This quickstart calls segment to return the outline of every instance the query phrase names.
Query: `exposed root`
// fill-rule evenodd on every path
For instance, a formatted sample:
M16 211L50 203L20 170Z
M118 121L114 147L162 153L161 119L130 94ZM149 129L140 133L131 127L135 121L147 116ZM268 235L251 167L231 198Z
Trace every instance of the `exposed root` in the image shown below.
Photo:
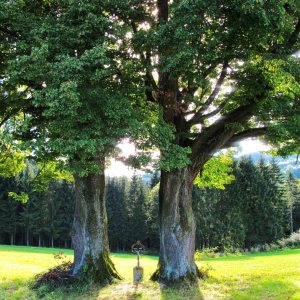
M87 258L87 268L84 272L89 278L90 276L92 280L97 283L104 284L110 283L114 280L116 279L120 280L123 279L116 270L114 265L108 254L102 254L104 255L100 256L96 262L93 261L89 258Z
M159 266L157 270L154 272L150 278L153 281L158 281L164 283L168 285L171 284L171 285L180 283L181 282L196 282L198 278L202 279L207 278L207 273L204 273L198 269L197 265L196 268L196 273L190 272L186 273L185 276L180 277L175 279L169 279L162 276L160 266Z

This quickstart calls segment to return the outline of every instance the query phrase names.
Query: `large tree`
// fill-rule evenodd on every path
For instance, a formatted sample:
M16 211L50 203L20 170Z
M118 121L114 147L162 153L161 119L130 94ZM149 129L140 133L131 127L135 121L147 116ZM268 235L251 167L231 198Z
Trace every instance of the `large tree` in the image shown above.
M154 277L164 280L175 280L186 277L195 278L197 268L194 261L195 235L195 224L192 208L191 197L193 182L205 165L218 150L227 148L244 138L265 136L274 143L280 144L282 151L299 151L299 62L292 54L299 49L300 14L298 1L293 0L249 1L236 0L232 1L181 0L133 1L115 1L114 13L127 24L132 26L131 52L139 56L144 66L144 76L147 100L160 104L165 122L172 126L174 133L173 146L161 147L162 166L160 188L160 254L158 271Z
M104 175L105 161L112 153L119 139L129 134L133 135L135 128L142 132L146 127L146 120L140 118L144 108L139 93L139 84L135 77L139 70L139 59L130 57L126 47L125 27L109 14L110 1L102 1L94 0L86 2L80 2L72 0L54 1L18 1L2 1L0 17L1 63L1 124L10 121L10 129L17 128L15 137L21 140L36 160L58 160L73 173L75 180L75 212L73 230L74 262L72 272L74 276L84 271L98 281L109 281L113 278L120 278L109 257L109 249L107 231L107 220L104 197L105 180ZM11 118L21 112L23 117Z

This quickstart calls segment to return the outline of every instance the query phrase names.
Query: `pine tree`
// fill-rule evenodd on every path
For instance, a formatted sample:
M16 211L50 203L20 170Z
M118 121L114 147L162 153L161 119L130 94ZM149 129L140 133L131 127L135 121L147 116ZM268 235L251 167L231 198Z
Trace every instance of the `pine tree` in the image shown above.
M128 213L126 203L126 191L127 179L124 177L120 178L108 178L107 186L106 191L106 198L108 219L109 229L109 236L110 246L112 250L117 251L124 251L129 249L129 246L127 242L128 236Z
M158 192L159 194L159 183L153 186L154 182L158 179L154 172L154 178L151 179L151 185L149 185L154 187L149 191L148 201L147 218L147 234L148 238L146 247L154 249L159 249L159 197Z
M145 188L141 177L135 174L134 174L131 180L130 188L129 189L127 202L128 206L129 236L128 241L132 244L139 240L143 243L145 242L147 238L144 234L147 232L146 223L147 218L146 213L146 205L147 197Z
M160 181L160 172L157 168L153 173L151 177L150 184L150 189L153 189Z
M274 160L268 166L262 158L257 165L258 171L258 178L257 182L258 192L258 210L254 217L256 220L258 225L257 236L257 242L262 244L271 242L282 237L285 231L284 224L286 213L286 205L284 197L283 184L283 179L280 170Z
M297 182L292 173L289 170L286 180L286 196L288 204L289 210L289 222L290 232L292 233L297 230L300 226L300 190L297 184Z
M31 193L30 198L27 204L28 206L28 211L30 205L30 211L29 216L31 219L32 224L31 227L32 235L37 238L37 245L40 246L44 245L43 241L44 239L43 238L48 235L49 230L47 221L48 219L49 212L48 207L48 200L47 195L44 191L39 193ZM23 217L28 217L26 213Z
M32 188L29 183L30 179L34 178L35 174L34 165L28 162L22 172L17 176L18 188L18 192L23 192L29 195L29 200L27 203L23 204L22 210L19 215L19 222L22 229L23 240L25 244L25 245L29 246L31 244L32 240L32 230L34 226L33 222L35 211L34 212L34 207L32 203L32 201L30 201L32 190Z
M216 246L216 240L219 240L219 235L217 231L218 229L216 225L217 218L215 212L216 214L216 206L220 199L219 198L220 193L217 189L213 188L209 189L205 188L200 189L198 186L194 186L193 191L192 200L193 198L193 208L195 216L196 224L196 248L200 249L212 247Z
M0 237L2 237L3 241L6 242L5 236L8 235L9 237L9 241L11 245L15 244L15 237L18 231L18 210L21 204L18 203L8 196L8 192L17 192L17 186L16 182L14 178L6 178L0 177Z
M239 248L243 246L245 235L245 231L241 207L243 205L239 196L240 194L239 168L236 162L232 166L235 179L230 185L227 185L225 190L222 190L214 188L204 188L200 189L198 186L194 186L193 193L193 207L197 226L196 231L196 247L200 249L208 247L217 247L222 251L226 248Z
M60 209L56 217L60 220L59 227L59 239L62 243L62 246L65 248L71 247L71 234L73 218L74 208L74 186L65 180L59 182L55 182L55 192L59 198L60 203Z

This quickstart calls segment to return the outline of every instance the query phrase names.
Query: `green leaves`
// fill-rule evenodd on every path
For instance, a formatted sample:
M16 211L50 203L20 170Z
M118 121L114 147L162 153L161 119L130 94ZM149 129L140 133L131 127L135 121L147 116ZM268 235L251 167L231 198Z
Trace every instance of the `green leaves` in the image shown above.
M190 164L191 160L190 161L189 154L191 153L191 149L187 147L185 148L178 146L180 145L172 144L170 143L167 147L162 149L161 151L160 168L166 171L170 171L174 169L179 169L183 168L189 164Z
M25 166L25 161L26 153L18 149L18 145L8 140L8 134L6 133L1 132L1 137L2 141L0 147L0 176L7 177L14 177L22 171Z
M156 3L144 1L92 1L78 3L74 0L41 2L5 1L0 15L5 31L0 31L2 61L0 67L5 80L0 94L8 95L0 108L0 115L15 114L15 110L24 112L24 121L19 130L18 135L38 158L53 160L63 157L74 171L83 175L96 170L92 158L99 153L110 156L119 139L130 136L142 151L158 146L162 153L161 167L167 170L184 167L190 163L191 149L197 149L192 144L222 115L228 115L238 108L253 102L253 111L243 118L235 116L222 127L224 131L232 130L233 134L261 124L271 128L272 142L282 143L286 132L294 145L298 131L291 128L299 123L294 117L298 105L299 89L299 62L288 55L300 42L294 43L289 50L286 46L298 20L299 9L295 0L286 1L198 0L173 1L169 6L168 22L157 23ZM202 123L199 127L189 126L188 122L192 115L191 111L198 112ZM145 89L152 97L151 101L160 101L154 105L145 105ZM204 145L215 138L213 134L202 139ZM157 99L171 92L175 99ZM226 75L223 81L219 79L223 64ZM168 77L164 84L157 82L156 73L160 73L158 80ZM17 94L20 87L28 88L24 95ZM163 120L166 115L171 116L167 126ZM205 119L211 112L217 111L213 118ZM141 156L140 161L147 162L146 157ZM208 105L203 104L209 99L213 99Z
M28 202L29 198L29 195L23 192L22 192L19 194L18 194L14 192L9 192L8 195L16 201L20 202L24 204Z
M6 0L6 10L3 17L4 25L21 32L15 41L8 41L7 45L14 49L14 55L7 59L4 71L6 92L25 85L29 90L26 101L26 108L22 107L25 119L13 129L19 134L15 137L24 140L24 147L28 147L39 161L49 161L63 158L69 165L69 169L82 175L97 171L93 158L101 152L103 156L109 156L118 140L130 134L134 135L143 124L142 104L144 100L142 82L137 75L140 70L140 62L135 58L130 58L128 51L122 41L125 37L126 30L119 21L113 22L108 10L111 5L109 1L89 1L89 3L76 3L72 0L54 2L42 2L17 6ZM19 19L29 18L26 30L18 26L17 21ZM16 17L9 21L8 15L13 12Z
M38 164L38 171L37 175L33 178L29 180L29 182L33 188L33 191L37 192L40 191L44 191L48 189L48 185L51 181L60 180L65 180L70 182L74 181L72 174L67 171L60 168L59 169L59 165L55 162L46 162L42 164Z
M204 166L202 173L197 176L194 182L194 184L201 188L206 187L210 188L213 187L224 190L226 184L229 184L236 178L231 174L232 170L231 166L233 162L232 155L230 152L224 154L220 154L211 158Z

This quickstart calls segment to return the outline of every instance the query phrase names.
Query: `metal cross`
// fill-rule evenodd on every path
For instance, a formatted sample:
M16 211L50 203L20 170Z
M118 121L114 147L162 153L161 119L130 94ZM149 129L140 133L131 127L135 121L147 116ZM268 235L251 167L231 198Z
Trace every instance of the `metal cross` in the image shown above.
M140 265L140 254L144 249L144 247L140 241L137 241L136 243L132 245L132 252L136 253L137 255L137 266L139 269Z

